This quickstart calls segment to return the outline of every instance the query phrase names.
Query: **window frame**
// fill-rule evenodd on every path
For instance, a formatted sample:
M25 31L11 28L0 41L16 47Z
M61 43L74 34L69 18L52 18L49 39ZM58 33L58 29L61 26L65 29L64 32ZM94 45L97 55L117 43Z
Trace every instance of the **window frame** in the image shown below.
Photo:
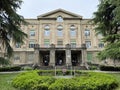
M44 39L44 45L45 47L49 47L50 45L50 40L48 39ZM46 42L47 42L47 43L46 44Z
M57 36L62 37L63 35L63 26L62 25L58 25L57 28Z
M44 30L44 36L50 36L50 29L49 25L45 25Z
M35 36L35 30L30 30L30 36Z
M86 47L87 48L91 48L92 47L91 42L92 41L85 41ZM89 42L89 43L88 44L88 42Z
M87 38L88 37L90 36L90 30L89 29L85 29L84 34Z
M35 46L35 41L29 41L29 48L34 48ZM31 44L31 42L32 42L32 43Z
M56 20L58 22L63 22L64 21L62 16L58 16Z

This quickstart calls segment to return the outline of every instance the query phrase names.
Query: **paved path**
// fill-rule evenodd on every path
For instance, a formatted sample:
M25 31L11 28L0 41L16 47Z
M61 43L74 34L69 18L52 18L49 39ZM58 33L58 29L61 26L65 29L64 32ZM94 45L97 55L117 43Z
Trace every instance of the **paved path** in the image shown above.
M120 71L106 71L94 70L79 70L82 72L96 72L109 73L120 73ZM13 73L17 73L28 72L26 71L10 71L12 72L8 71L10 72L0 72L0 74Z
M0 72L0 74L6 74L9 73L7 74L13 73L17 73L28 72L26 71L11 71L7 72Z

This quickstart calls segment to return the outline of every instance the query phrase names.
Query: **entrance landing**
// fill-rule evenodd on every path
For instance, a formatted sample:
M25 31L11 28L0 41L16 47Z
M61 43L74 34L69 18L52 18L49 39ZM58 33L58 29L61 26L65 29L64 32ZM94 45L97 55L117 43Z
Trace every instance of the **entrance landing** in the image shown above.
M75 77L73 76L55 76L55 78L66 78L67 79Z

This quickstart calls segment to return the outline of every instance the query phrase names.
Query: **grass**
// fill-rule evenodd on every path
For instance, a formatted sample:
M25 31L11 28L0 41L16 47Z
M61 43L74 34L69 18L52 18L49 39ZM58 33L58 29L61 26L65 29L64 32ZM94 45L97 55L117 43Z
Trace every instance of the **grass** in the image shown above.
M13 74L0 74L0 90L17 90L13 87L12 87L11 83L13 78L14 78L18 75L15 73L11 73Z
M112 74L117 80L119 84L119 87L115 90L120 90L120 73L116 73L118 74Z
M12 79L13 79L19 74L15 73L11 73L13 74L0 74L0 90L18 90L16 89L13 87L12 87L11 83ZM119 83L119 87L115 90L120 90L120 73L118 74L113 74L112 72L112 75L116 78Z

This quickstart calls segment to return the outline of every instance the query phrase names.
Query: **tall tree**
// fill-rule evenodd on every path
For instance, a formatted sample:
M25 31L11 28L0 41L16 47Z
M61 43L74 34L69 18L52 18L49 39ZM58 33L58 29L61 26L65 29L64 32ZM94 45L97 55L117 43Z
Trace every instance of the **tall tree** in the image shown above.
M100 33L104 36L103 40L105 43L105 49L98 54L98 57L101 59L112 58L110 59L116 60L114 59L120 60L120 0L100 0L100 4L98 6L98 11L94 13L93 23L96 24L97 24L95 30L97 34Z
M13 50L11 44L10 46L11 39L12 41L12 42L16 43L20 43L22 44L24 40L27 36L20 28L20 25L23 23L25 23L24 18L20 15L16 13L18 8L19 10L20 8L20 6L22 2L22 0L0 0L0 48L3 48L4 46L4 49L8 56L9 58L12 54Z

